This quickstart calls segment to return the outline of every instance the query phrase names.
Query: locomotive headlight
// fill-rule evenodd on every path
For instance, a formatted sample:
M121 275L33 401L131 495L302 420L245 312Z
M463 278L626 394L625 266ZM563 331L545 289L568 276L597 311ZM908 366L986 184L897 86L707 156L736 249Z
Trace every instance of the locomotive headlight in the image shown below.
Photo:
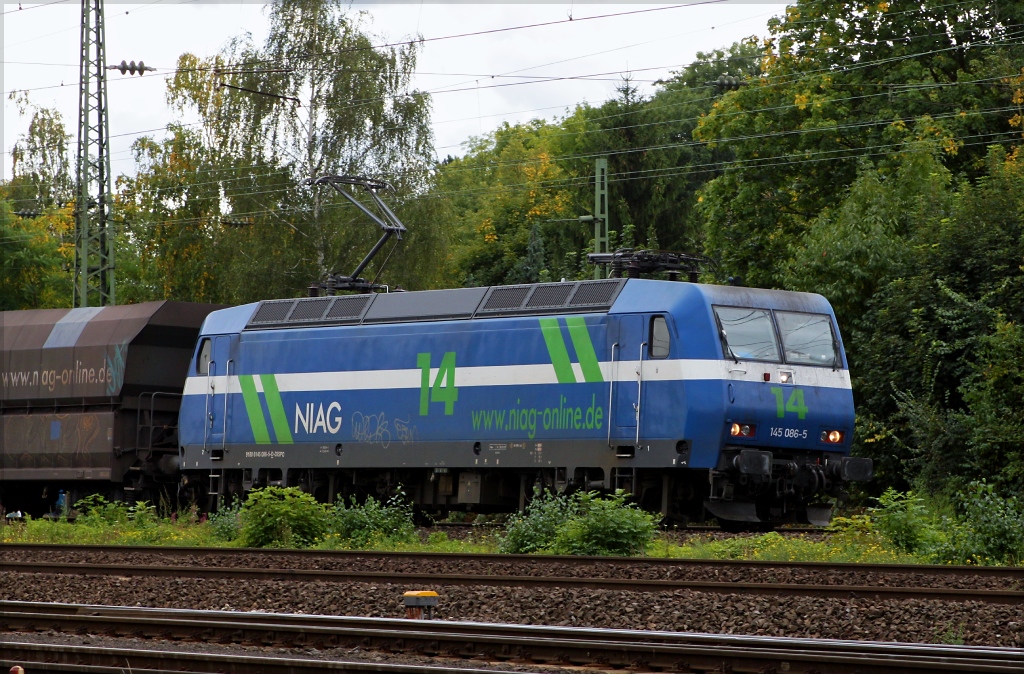
M730 435L736 437L754 437L756 430L756 426L752 424L745 424L733 423L730 428Z
M845 432L838 430L825 430L821 432L820 441L823 442L833 444L841 444L845 437Z

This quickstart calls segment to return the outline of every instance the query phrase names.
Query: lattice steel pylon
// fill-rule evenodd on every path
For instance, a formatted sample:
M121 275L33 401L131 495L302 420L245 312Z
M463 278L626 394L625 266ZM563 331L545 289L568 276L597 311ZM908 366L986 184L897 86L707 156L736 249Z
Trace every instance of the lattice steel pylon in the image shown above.
M594 219L594 253L601 254L610 252L608 248L609 241L608 232L608 190L607 186L608 180L608 161L606 157L596 158L595 165L595 194ZM604 278L607 271L599 264L595 266L594 279Z
M109 225L112 202L108 114L103 0L82 0L79 121L76 195L76 243L74 293L74 307L114 305L115 299L114 234Z

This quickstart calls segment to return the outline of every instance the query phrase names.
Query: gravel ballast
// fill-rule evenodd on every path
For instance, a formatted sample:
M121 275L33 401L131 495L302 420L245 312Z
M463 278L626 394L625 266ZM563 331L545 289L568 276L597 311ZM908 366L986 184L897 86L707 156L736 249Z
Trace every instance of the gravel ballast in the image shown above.
M439 619L510 623L780 636L1024 647L1024 607L974 602L849 598L784 597L707 593L684 590L668 592L640 592L562 588L518 588L432 585L424 588L385 583L348 583L160 578L11 573L0 577L0 596L10 600L205 609L391 617L405 617L401 594L410 589L433 589L442 596L434 615Z
M481 558L472 556L424 558L420 561L400 556L308 554L283 555L255 552L190 554L181 550L168 553L131 550L113 552L83 548L72 552L15 548L4 550L4 561L45 562L55 565L74 563L109 564L131 566L233 567L271 569L322 570L399 574L422 573L502 576L586 577L640 580L664 580L861 586L908 587L989 590L1024 590L1020 582L992 576L935 573L924 570L911 572L840 567L796 567L780 563L776 566L725 565L708 562L670 564L648 563L641 559L622 563L595 561L584 564L543 558L531 559L513 558L505 559Z

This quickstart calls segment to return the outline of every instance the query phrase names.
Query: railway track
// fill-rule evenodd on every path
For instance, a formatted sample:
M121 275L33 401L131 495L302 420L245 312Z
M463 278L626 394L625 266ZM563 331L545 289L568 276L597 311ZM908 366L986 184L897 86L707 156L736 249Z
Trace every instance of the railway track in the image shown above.
M90 576L205 578L218 578L253 581L352 582L405 584L411 586L458 586L573 587L589 590L609 589L648 592L668 592L680 590L734 594L738 593L767 595L853 598L862 597L897 599L933 599L1010 604L1024 604L1024 591L946 588L739 582L634 579L550 576L513 576L433 573L404 573L320 570L272 569L243 567L144 566L134 565L74 563L68 564L55 564L47 562L0 562L0 573L45 573Z
M166 648L125 649L31 643L15 633L43 631L207 643L323 649L346 648L444 658L471 659L527 665L537 664L642 671L712 672L818 671L833 674L900 674L918 672L1024 672L1019 649L619 630L458 622L163 609L13 602L0 602L0 626L6 634L0 660L5 668L19 663L30 674L46 671L98 671L97 667L194 672L256 671L268 673L373 671L438 672L437 668L326 661L322 659L183 652Z
M133 548L112 546L5 546L5 558L0 561L0 572L130 577L217 578L256 581L277 580L340 583L387 583L414 586L463 586L548 587L655 592L686 590L714 593L848 598L920 599L1001 604L1024 604L1024 568L818 564L689 560L549 557L534 556L248 550L234 549ZM821 571L823 578L812 576L802 582L763 582L737 579L697 580L686 578L644 578L642 573L621 573L611 578L607 572L628 571L638 567L675 571L685 567L719 567L772 581L769 570L782 568ZM933 575L939 582L917 582L912 586L867 582L847 584L833 582L843 572L914 575L916 582ZM348 566L347 562L401 561L424 571L392 570L294 568L315 560L325 560L336 566ZM935 587L945 579L964 576L988 578L1000 587ZM470 572L445 572L445 563L469 560L485 565ZM151 563L108 561L121 555L140 555ZM109 562L93 563L56 558L84 558L100 554ZM17 553L39 558L50 557L50 561L9 561Z

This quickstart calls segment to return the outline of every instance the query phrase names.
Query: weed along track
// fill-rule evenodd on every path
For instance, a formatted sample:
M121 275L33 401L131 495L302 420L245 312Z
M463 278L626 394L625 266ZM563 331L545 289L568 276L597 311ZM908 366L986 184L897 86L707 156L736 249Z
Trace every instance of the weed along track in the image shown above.
M928 643L954 643L1021 648L1024 622L1024 593L1020 590L1024 569L872 565L798 564L621 558L573 558L532 556L341 552L34 546L6 546L0 574L0 592L10 600L93 604L395 618L404 615L403 592L428 588L439 593L436 619L546 625Z

